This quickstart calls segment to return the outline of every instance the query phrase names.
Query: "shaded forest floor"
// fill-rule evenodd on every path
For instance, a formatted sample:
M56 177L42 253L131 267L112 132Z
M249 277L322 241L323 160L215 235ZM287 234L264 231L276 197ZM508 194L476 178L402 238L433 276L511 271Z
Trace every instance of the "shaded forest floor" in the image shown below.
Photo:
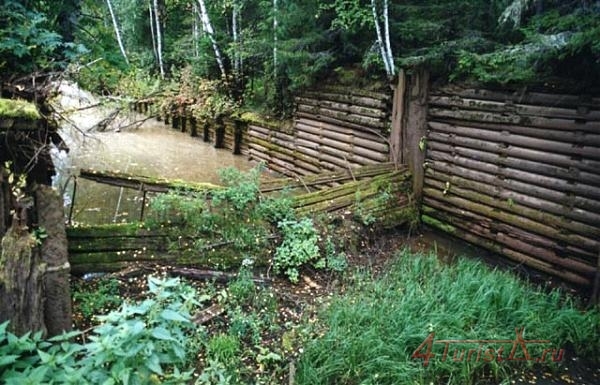
M303 270L299 284L292 284L283 278L272 276L269 271L233 274L227 277L196 279L184 279L200 293L210 295L211 313L196 315L196 321L202 325L206 338L197 356L199 373L208 370L211 379L228 378L235 383L280 384L295 383L297 365L307 344L327 334L327 326L322 322L330 303L348 294L353 295L358 285L377 280L398 257L399 251L407 247L414 253L434 252L442 262L452 264L462 255L472 255L482 251L427 232L410 235L396 230L370 239L367 246L357 254L348 256L349 267L342 274L311 269ZM74 327L80 330L87 330L96 323L94 316L117 308L123 299L140 300L147 295L147 277L179 275L171 266L141 265L121 272L87 279L74 278ZM515 368L509 379L500 382L484 372L476 376L475 384L494 384L498 383L555 385L562 384L600 384L600 370L597 357L578 357L571 347L567 346L564 360L557 367L550 370L544 365L537 364L531 368ZM543 279L530 272L519 270L520 275L531 274L532 281L539 283ZM447 383L448 378L439 378L440 383ZM563 290L573 293L572 289L563 286ZM550 281L550 286L561 286Z

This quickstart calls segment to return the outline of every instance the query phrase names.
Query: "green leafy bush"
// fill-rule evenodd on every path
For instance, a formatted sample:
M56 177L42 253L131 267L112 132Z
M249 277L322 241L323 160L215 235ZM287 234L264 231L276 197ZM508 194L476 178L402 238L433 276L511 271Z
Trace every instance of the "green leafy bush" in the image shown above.
M306 263L317 260L320 254L320 250L318 244L319 236L311 218L304 218L299 220L286 220L279 222L278 227L282 234L283 239L276 251L273 260L273 264L274 268L277 273L283 273L294 283L298 283L299 273L299 268Z
M139 303L124 303L119 309L99 318L102 323L93 329L82 344L71 342L72 337L82 334L76 331L46 340L41 339L41 333L29 334L19 337L7 332L7 323L0 325L0 378L6 385L19 384L149 384L153 383L178 384L191 380L193 369L190 365L199 347L199 339L202 335L195 324L190 320L190 312L198 306L196 290L181 283L179 279L169 279L161 280L149 277L149 298Z

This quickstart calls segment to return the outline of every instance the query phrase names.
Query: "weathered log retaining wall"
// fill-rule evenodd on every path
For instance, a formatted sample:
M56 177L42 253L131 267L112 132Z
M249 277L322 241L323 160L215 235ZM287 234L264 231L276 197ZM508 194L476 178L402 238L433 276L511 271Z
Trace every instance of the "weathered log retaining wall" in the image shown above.
M591 287L597 270L600 247L600 98L536 93L532 92L514 93L456 88L430 90L428 110L422 203L422 221L470 242L499 253L513 260L583 287Z
M272 127L250 122L248 130L249 154L251 159L265 162L271 168L285 175L305 175L325 171L385 162L389 159L388 139L390 98L389 94L345 89L329 89L305 93L296 98L297 109L293 121L287 126Z

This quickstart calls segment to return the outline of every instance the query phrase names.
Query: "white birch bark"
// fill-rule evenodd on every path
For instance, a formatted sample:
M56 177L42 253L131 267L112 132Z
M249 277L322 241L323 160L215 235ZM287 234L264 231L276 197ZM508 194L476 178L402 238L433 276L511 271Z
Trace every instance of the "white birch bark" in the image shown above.
M192 35L194 50L194 57L197 58L199 57L199 42L198 44L200 34L199 33L198 23L198 19L196 16L198 13L197 7L196 3L192 3L193 7L193 20Z
M278 52L277 49L278 41L277 36L278 22L277 18L278 8L278 4L277 0L273 0L273 36L274 34L273 43L273 63L274 79L277 79Z
M162 55L162 36L160 23L158 9L158 0L153 0L154 10L154 16L156 35L157 51L158 57L159 67L161 78L164 78L165 74Z
M388 75L392 74L389 66L388 57L385 49L383 40L381 30L379 23L379 18L377 12L376 4L375 0L371 0L371 5L377 37L377 43L379 47L381 56L384 63L385 70Z
M120 31L118 25L115 13L114 13L112 5L110 0L106 0L108 6L112 21L116 36L117 42L119 46L121 52L127 64L129 65L129 61L123 44Z
M385 48L389 68L390 72L387 74L392 76L395 75L395 68L393 56L390 39L389 23L388 4L388 0L384 0L384 9L383 13L384 19L384 30L385 44L386 50Z
M241 70L241 62L239 34L238 31L239 25L238 21L239 17L239 8L238 3L234 1L233 5L232 18L232 29L234 48L234 70L236 74L240 74Z
M198 4L200 8L200 15L204 30L207 34L211 41L216 58L223 79L227 78L226 77L226 73L221 53L216 40L214 36L214 31L210 22L210 19L205 5L204 0L198 0Z
M158 60L158 55L156 41L155 24L155 20L153 12L152 4L152 0L148 1L148 6L150 25L152 43L154 55L156 60Z

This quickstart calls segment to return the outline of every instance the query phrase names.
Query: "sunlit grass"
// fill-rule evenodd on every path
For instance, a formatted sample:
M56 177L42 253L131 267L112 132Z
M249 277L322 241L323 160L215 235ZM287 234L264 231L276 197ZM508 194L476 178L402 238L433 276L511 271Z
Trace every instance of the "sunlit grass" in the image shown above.
M541 357L545 348L568 348L567 355L573 350L581 357L596 359L600 350L600 315L598 311L582 312L573 299L557 292L548 292L525 284L509 273L493 270L481 263L464 259L451 266L441 263L435 256L417 255L402 251L383 277L372 280L365 275L357 274L349 292L335 299L323 315L325 335L307 346L298 366L297 384L470 384L479 382L485 377L496 383L506 380L515 368L534 364L507 360L513 344L488 343L459 343L449 345L447 356L443 361L444 344L434 344L432 350L435 355L426 367L422 358L412 358L413 354L430 333L435 333L434 340L488 340L493 339L516 340L516 328L524 328L524 340L550 340L549 344L527 345L531 359ZM493 359L483 360L487 348L495 348ZM550 369L553 365L550 351L542 364ZM453 360L454 351L459 356L461 349L466 352L460 363ZM497 351L503 345L502 362L497 359ZM466 360L469 349L474 349L470 360ZM517 350L515 357L523 357L523 350ZM426 354L425 347L419 353Z

